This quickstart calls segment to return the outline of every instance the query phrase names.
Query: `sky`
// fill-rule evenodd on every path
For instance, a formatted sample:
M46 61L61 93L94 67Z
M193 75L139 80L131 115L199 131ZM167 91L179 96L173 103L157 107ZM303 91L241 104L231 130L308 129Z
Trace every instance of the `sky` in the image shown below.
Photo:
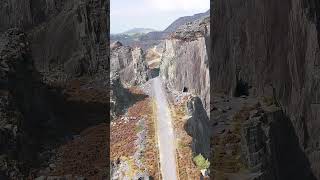
M197 13L201 13L207 11L210 7L210 0L110 0L110 28L111 34L121 33L134 28L151 28L157 30L163 30L171 24L175 20L180 17L185 16L189 16Z

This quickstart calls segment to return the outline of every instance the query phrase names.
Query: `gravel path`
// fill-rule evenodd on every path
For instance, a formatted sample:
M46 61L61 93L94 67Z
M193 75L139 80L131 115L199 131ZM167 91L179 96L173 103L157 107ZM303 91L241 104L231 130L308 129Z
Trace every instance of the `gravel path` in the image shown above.
M153 94L156 100L157 116L157 129L159 149L162 179L167 180L177 180L176 161L176 149L174 141L174 136L171 116L168 105L166 95L163 88L161 81L159 77L152 79L152 88Z

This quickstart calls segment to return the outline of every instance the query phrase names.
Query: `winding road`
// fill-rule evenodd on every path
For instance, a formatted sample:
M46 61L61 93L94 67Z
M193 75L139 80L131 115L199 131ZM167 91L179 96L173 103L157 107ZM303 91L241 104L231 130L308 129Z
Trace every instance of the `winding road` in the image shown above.
M177 180L176 157L176 153L175 140L173 131L171 115L167 101L166 95L163 89L161 80L158 76L152 80L153 95L156 101L157 117L157 131L159 148L160 160L160 165L162 177L163 180Z

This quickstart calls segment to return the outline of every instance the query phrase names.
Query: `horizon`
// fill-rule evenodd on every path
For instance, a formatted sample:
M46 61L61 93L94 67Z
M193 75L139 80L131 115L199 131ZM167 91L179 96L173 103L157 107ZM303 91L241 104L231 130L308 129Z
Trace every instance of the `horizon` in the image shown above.
M120 0L111 0L110 5L110 34L119 34L135 28L153 29L157 31L162 31L168 27L172 23L176 20L181 17L195 15L193 14L203 13L210 10L210 0L138 0L134 1Z
M122 34L128 32L126 31L130 31L136 29L149 29L155 31L159 31L157 29L145 27L133 27L130 29L128 29L122 32L118 33L111 33L110 31L110 34L114 35L118 34Z

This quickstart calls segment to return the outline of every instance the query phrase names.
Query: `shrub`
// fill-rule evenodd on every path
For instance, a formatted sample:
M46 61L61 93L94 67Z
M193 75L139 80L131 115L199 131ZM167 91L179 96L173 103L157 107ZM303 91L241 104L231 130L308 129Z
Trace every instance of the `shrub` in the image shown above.
M193 158L193 160L194 162L198 168L198 169L202 170L203 169L208 169L210 165L210 161L209 163L208 159L206 159L200 154L196 156Z

